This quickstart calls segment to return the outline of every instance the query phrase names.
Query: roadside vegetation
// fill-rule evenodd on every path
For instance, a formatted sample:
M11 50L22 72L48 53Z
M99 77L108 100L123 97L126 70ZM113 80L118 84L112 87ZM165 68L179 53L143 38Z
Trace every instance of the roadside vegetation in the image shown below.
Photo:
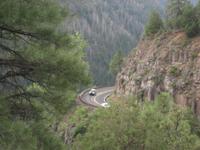
M137 98L131 97L126 99L124 98L120 101L112 103L112 107L105 109L99 109L94 112L87 113L80 115L80 113L76 113L79 115L73 117L73 124L77 124L77 127L74 133L74 141L71 147L75 150L97 150L101 149L118 150L134 150L132 149L141 150L196 150L200 149L200 126L199 122L193 114L188 108L184 107L178 106L173 102L173 98L167 93L162 93L152 102L140 102Z

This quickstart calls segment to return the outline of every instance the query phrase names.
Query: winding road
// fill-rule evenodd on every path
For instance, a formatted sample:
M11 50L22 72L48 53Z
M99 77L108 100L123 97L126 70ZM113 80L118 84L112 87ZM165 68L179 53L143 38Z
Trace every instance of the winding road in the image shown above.
M105 88L100 88L96 89L96 96L90 96L88 92L90 91L88 90L87 90L81 93L79 97L80 101L85 104L92 107L104 107L103 104L108 103L106 100L108 96L110 96L113 92L114 91L114 87L107 87Z

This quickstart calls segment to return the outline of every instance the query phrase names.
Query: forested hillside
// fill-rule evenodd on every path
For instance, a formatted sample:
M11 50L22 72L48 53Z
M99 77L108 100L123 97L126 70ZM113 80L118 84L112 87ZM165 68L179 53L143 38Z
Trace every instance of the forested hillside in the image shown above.
M84 36L88 43L87 53L92 75L94 79L94 83L98 85L113 85L115 77L109 72L109 63L114 53L120 50L126 55L131 49L135 47L140 37L143 32L144 24L146 23L150 10L155 9L163 14L164 10L167 0L61 0L63 3L68 4L70 8L73 12L73 20L67 21L63 24L63 29L67 29L73 32L80 32ZM193 4L197 2L197 0L192 0Z
M75 140L71 142L73 150L81 149L85 150L92 149L96 150L100 149L119 150L200 150L200 124L199 120L200 116L200 75L199 71L200 61L200 0L197 5L193 5L187 0L168 0L166 7L166 18L162 18L157 11L152 11L145 27L145 32L137 47L131 53L122 66L122 70L118 73L115 94L111 96L107 99L111 106L105 109L99 109L92 114L88 115L83 109L79 109L76 114L71 123L75 125L77 132L71 132Z
M80 32L85 38L88 42L88 47L87 52L88 58L93 76L96 84L101 85L106 85L114 83L114 77L109 73L109 69L108 65L112 57L115 52L120 50L126 54L135 46L143 31L143 28L148 16L149 11L152 9L160 10L160 6L164 3L162 1L156 0L106 0L62 0L63 3L67 3L73 12L74 12L73 21L66 21L63 25L63 29L68 29L73 32Z

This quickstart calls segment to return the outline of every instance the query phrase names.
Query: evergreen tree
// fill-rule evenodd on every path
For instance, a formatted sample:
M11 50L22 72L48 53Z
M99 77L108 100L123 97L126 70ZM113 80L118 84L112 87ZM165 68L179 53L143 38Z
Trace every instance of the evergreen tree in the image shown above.
M73 149L92 150L106 149L113 150L134 150L132 149L141 150L196 150L200 148L200 139L198 133L200 128L199 122L194 116L191 111L186 108L181 107L174 104L173 99L168 93L163 93L157 97L154 103L147 102L143 104L138 103L135 98L131 98L125 101L119 101L114 104L108 109L101 109L96 111L93 115L89 115L90 117L93 116L91 120L90 119L84 133L85 134L81 133L77 135L73 144Z
M166 11L167 20L167 24L169 28L175 29L180 28L180 18L183 14L183 11L185 6L190 4L190 1L188 0L168 0Z
M198 3L195 8L196 10L198 21L198 25L200 30L200 0L198 2Z
M113 56L110 62L109 67L111 73L115 76L116 76L118 72L120 72L122 66L123 60L123 55L121 51L117 51Z
M192 5L188 5L184 8L182 16L181 15L180 19L181 17L180 22L181 20L180 24L181 26L184 30L188 36L188 37L192 37L198 34L200 29L198 23L197 11L196 10Z
M66 9L53 0L36 0L32 1L18 0L0 0L0 82L0 149L11 150L35 149L39 150L46 149L51 150L60 149L64 149L64 145L56 133L52 132L57 130L56 124L62 115L71 107L74 102L76 92L81 85L85 85L89 82L88 71L88 66L84 59L83 47L85 47L85 43L79 35L71 35L59 32L58 26L67 15Z
M149 20L145 27L145 35L148 35L146 36L158 33L158 32L162 30L160 29L163 29L163 22L159 14L160 13L155 12L157 11L152 11L150 15Z

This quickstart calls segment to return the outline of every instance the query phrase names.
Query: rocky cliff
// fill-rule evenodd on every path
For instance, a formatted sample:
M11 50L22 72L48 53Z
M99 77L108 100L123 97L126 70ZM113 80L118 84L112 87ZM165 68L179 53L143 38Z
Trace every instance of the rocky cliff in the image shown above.
M136 95L142 99L140 100L153 100L155 96L164 91L171 93L175 99L176 103L185 106L190 106L196 114L200 115L200 36L189 40L183 32L175 32L173 33L167 33L157 36L154 38L141 40L138 46L129 56L125 62L124 66L119 74L118 74L116 82L116 93L119 94L132 95Z

